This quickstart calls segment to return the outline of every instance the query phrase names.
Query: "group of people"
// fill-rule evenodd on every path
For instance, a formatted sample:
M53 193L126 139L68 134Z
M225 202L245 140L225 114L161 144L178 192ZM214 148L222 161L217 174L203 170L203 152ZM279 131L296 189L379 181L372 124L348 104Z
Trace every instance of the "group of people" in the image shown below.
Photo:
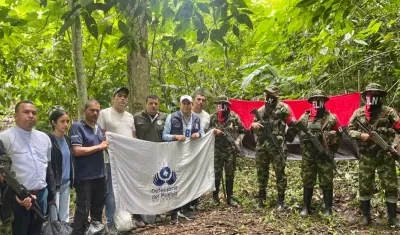
M117 234L113 220L116 211L112 183L110 165L107 152L108 142L105 136L106 131L130 137L155 142L196 140L210 130L214 130L215 137L215 189L213 196L215 203L220 203L219 193L223 170L225 171L226 203L232 206L238 205L233 196L233 187L238 153L235 147L242 139L246 131L238 115L230 109L231 105L227 97L219 96L215 102L217 110L210 115L203 109L206 101L206 95L197 91L193 96L185 95L181 97L179 110L168 115L159 111L159 98L155 95L147 96L144 110L133 115L126 111L129 92L128 88L122 87L115 90L112 96L112 106L101 111L99 102L93 99L87 101L84 108L84 118L72 124L69 129L70 119L68 114L65 110L56 107L50 114L49 119L53 132L46 134L35 129L37 114L36 106L30 101L19 101L15 107L15 126L0 133L0 140L4 147L5 153L12 162L11 169L15 173L17 181L27 188L32 196L21 200L17 196L11 203L14 216L12 227L13 235L40 234L42 222L31 208L34 199L38 204L43 214L49 213L52 220L69 221L70 190L75 187L76 193L75 210L73 222L73 234L84 234L87 228L89 215L92 223L101 223L104 206L107 222L108 234ZM259 207L264 206L269 174L269 167L271 162L275 173L277 184L277 211L285 210L285 193L287 185L286 166L286 157L284 153L285 142L293 140L295 135L299 135L302 152L302 173L304 209L300 212L303 217L311 214L311 200L318 175L320 189L322 189L326 216L332 215L334 166L318 152L309 136L298 128L298 124L302 123L332 155L337 151L340 138L343 132L337 116L325 108L329 99L321 90L315 90L308 99L311 106L297 121L289 106L278 99L279 91L278 86L270 85L264 89L265 105L257 110L258 114L251 126L250 131L257 136L256 157L259 199ZM363 213L362 224L367 225L371 224L370 201L373 193L375 172L377 170L385 192L389 224L400 228L400 224L396 218L397 184L395 160L372 141L368 133L364 133L354 120L357 119L380 134L385 141L392 143L396 133L400 133L400 119L398 114L393 108L383 105L382 100L386 93L379 84L370 83L362 93L365 105L354 112L348 127L348 134L357 141L361 155L359 161L359 187L361 207ZM170 211L171 223L175 224L179 222L179 218L194 219L192 211L200 201L197 199L181 207ZM131 215L136 227L146 226L139 215ZM269 133L266 139L265 132Z

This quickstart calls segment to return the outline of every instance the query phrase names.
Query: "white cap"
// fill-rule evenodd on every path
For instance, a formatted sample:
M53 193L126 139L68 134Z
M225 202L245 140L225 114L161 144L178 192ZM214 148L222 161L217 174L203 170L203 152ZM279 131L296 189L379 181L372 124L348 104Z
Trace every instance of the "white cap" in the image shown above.
M182 97L181 95L180 102L182 102L184 100L189 100L187 101L193 102L192 99L192 97L188 95L183 95Z

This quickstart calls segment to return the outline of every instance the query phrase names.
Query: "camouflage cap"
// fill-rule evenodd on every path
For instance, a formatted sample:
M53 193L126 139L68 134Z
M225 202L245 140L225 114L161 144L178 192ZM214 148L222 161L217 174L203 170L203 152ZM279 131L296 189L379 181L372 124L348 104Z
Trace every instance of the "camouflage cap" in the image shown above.
M312 91L309 96L307 100L309 104L310 103L311 103L313 98L317 98L321 97L325 99L324 100L326 103L329 99L330 98L326 96L322 90L317 89L317 90Z
M380 84L376 83L369 83L365 88L365 89L362 93L363 96L365 96L365 94L369 91L375 91L381 93L382 96L386 96L387 95L387 91L384 90Z
M264 92L271 94L274 94L278 92L279 90L279 88L275 85L267 85L269 86L265 87Z
M231 104L226 96L222 95L220 97L219 95L214 103L224 103Z

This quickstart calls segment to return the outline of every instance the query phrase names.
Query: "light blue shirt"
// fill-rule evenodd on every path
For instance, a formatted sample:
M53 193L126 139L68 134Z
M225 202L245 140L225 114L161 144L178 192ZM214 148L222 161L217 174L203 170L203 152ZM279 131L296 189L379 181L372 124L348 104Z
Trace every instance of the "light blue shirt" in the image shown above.
M165 141L173 141L174 135L170 134L171 132L171 114L169 114L166 119L163 132L162 139ZM182 119L183 129L183 133L181 134L185 135L185 131L188 130L189 130L189 136L191 136L192 122L192 117L196 115L192 113L189 118L190 119L186 119L182 113L182 112L179 113L181 114L183 121ZM204 136L205 132L204 133L204 129L200 124L200 128L199 132L201 136Z

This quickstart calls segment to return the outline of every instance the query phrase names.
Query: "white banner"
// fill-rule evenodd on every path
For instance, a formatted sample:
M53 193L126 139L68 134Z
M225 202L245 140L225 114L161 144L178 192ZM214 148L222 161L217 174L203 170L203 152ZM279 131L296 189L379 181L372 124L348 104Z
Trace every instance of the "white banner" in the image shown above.
M209 131L206 135L199 139L191 141L181 142L176 141L160 143L150 142L126 137L112 133L107 133L107 139L110 144L108 148L110 159L112 180L116 206L117 210L124 210L134 214L161 214L182 206L191 201L199 197L206 192L215 191L214 168L214 136L213 131Z

